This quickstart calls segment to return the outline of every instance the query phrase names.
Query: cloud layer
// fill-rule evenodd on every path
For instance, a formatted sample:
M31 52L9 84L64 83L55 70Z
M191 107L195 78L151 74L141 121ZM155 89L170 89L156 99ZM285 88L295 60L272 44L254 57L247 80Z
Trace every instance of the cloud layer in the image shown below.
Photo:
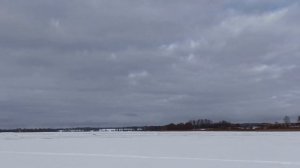
M145 0L84 0L14 1L2 0L0 6L0 128L27 127L101 126L145 125L184 121L195 118L209 118L215 120L225 119L231 121L278 121L285 115L295 116L300 115L299 107L300 95L300 28L300 7L297 1L282 1L260 0L243 1L233 0L218 1L206 0L201 1L195 0L182 1L178 0L155 1Z

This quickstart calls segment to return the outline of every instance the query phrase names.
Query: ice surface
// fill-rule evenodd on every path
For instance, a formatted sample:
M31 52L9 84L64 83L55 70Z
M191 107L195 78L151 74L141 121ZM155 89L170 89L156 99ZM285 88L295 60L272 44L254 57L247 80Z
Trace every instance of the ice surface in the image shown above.
M82 133L79 132L75 133L0 133L0 167L7 168L114 168L185 168L191 166L205 168L300 168L300 133L296 132L189 132L96 132Z

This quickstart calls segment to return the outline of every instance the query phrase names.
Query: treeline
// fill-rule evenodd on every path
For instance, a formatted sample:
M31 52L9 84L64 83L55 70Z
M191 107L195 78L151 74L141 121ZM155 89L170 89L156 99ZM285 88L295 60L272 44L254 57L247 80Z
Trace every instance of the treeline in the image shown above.
M222 121L214 123L213 121L206 119L201 119L197 120L192 120L188 122L184 123L179 123L177 124L171 123L167 125L161 126L153 126L145 127L145 131L185 131L194 130L213 129L223 129L228 128L233 126L234 125L229 122L225 121Z
M278 122L274 123L232 123L227 121L221 120L223 121L214 122L208 119L203 119L191 120L187 122L179 123L171 123L166 125L160 126L144 126L122 127L103 128L89 127L65 128L33 128L27 129L23 128L13 129L0 129L0 132L80 132L103 131L283 131L287 130L296 131L300 131L300 116L298 117L297 122L292 123L290 117L286 116L283 118L283 122L279 123Z
M161 126L155 126L145 127L144 131L231 131L229 130L236 131L274 131L278 131L291 130L300 131L300 118L299 116L297 122L292 123L289 117L285 116L282 123L277 123L279 122L273 123L231 123L227 121L223 120L218 122L213 122L212 120L206 119L191 120L187 122L175 124L173 123L167 125Z

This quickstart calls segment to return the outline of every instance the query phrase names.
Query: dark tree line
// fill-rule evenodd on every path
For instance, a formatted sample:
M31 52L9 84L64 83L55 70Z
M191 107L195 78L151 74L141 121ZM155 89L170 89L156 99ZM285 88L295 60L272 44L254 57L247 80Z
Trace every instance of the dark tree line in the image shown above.
M205 129L224 129L229 128L234 124L230 124L232 123L226 121L222 121L214 123L214 122L208 119L199 119L197 120L191 120L185 123L181 123L175 124L176 123L171 123L167 125L161 126L154 126L144 127L144 130L147 131L187 131Z
M27 128L7 129L0 129L0 132L78 132L101 131L109 129L116 131L190 131L195 130L193 131L201 130L214 131L214 130L218 131L227 130L246 131L261 130L296 130L300 131L300 116L298 116L296 122L291 122L290 116L285 116L281 123L275 122L277 123L232 123L223 120L218 122L214 122L208 119L203 119L191 120L187 122L183 123L171 123L167 125L159 126L142 126L124 127L104 128L88 127L66 128L33 128L25 129Z
M289 117L285 116L283 119L282 123L231 123L227 121L223 120L218 122L213 122L212 120L206 119L191 120L185 123L180 123L176 124L172 123L167 125L161 126L154 126L144 127L143 130L146 131L191 131L204 130L211 131L218 130L223 131L221 130L227 131L225 130L242 131L251 131L255 130L259 131L268 130L300 130L300 116L298 117L297 122L293 123L291 121Z

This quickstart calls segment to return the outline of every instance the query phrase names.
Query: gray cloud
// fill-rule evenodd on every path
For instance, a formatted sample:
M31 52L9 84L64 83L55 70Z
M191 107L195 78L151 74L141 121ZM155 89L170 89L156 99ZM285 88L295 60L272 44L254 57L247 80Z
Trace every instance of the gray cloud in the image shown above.
M110 126L160 124L189 120L195 118L210 118L214 120L224 119L237 122L242 121L279 121L284 115L299 116L300 85L299 70L300 56L299 2L295 1L278 1L264 0L243 2L235 0L217 1L205 0L173 1L127 0L113 1L106 0L66 1L10 1L2 0L0 6L0 128L27 127L95 126Z

